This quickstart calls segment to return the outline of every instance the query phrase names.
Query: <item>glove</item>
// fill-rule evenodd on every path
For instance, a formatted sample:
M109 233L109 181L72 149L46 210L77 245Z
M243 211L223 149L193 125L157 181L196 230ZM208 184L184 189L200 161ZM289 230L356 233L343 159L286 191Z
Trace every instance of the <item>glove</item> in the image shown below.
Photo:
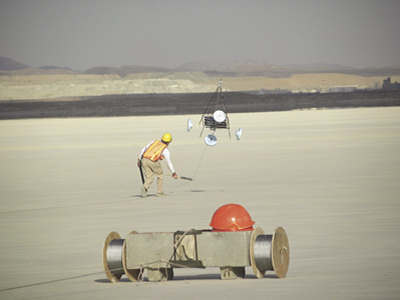
M141 161L139 158L137 161L137 166L140 167L141 167Z
M173 178L176 179L178 178L178 175L174 172L172 175Z

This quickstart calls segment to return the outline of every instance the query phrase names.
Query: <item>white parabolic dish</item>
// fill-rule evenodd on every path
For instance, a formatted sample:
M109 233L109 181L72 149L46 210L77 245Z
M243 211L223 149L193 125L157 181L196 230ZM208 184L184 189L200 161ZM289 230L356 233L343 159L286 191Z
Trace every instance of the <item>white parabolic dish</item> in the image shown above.
M213 146L217 144L217 140L216 136L215 136L211 134L210 134L206 136L204 142L205 140L205 144L209 146Z

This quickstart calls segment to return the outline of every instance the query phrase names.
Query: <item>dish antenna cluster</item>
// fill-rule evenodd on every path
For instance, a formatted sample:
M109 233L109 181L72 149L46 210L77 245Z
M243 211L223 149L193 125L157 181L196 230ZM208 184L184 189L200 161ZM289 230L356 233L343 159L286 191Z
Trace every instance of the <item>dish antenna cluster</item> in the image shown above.
M221 79L217 88L207 105L198 125L202 125L202 129L199 137L201 137L205 128L208 128L213 132L205 137L205 143L209 146L213 146L217 144L217 137L214 135L217 129L227 130L228 132L229 138L231 138L229 117L225 103L225 100L221 85L222 85L222 79ZM235 135L237 140L240 140L242 133L242 128L239 128ZM189 131L193 128L193 124L191 120L192 119L188 119L187 126L187 130Z

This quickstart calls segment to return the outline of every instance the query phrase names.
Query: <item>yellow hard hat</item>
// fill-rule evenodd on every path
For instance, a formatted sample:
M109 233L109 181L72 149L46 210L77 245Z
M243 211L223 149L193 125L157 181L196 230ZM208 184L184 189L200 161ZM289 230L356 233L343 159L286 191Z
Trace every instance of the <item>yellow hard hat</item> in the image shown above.
M161 140L164 142L168 143L172 141L172 137L170 133L166 133L162 136Z

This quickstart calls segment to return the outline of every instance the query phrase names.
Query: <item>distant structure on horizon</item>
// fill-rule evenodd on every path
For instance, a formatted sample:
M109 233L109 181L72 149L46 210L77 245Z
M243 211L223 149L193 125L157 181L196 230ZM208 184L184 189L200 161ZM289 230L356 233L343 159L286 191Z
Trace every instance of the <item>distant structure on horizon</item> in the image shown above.
M387 79L383 80L382 89L387 90L400 90L400 83L399 83L396 81L395 83L391 83L391 79L389 76Z
M329 89L329 93L336 93L351 92L355 91L359 88L356 86L336 86L334 87L330 87Z

